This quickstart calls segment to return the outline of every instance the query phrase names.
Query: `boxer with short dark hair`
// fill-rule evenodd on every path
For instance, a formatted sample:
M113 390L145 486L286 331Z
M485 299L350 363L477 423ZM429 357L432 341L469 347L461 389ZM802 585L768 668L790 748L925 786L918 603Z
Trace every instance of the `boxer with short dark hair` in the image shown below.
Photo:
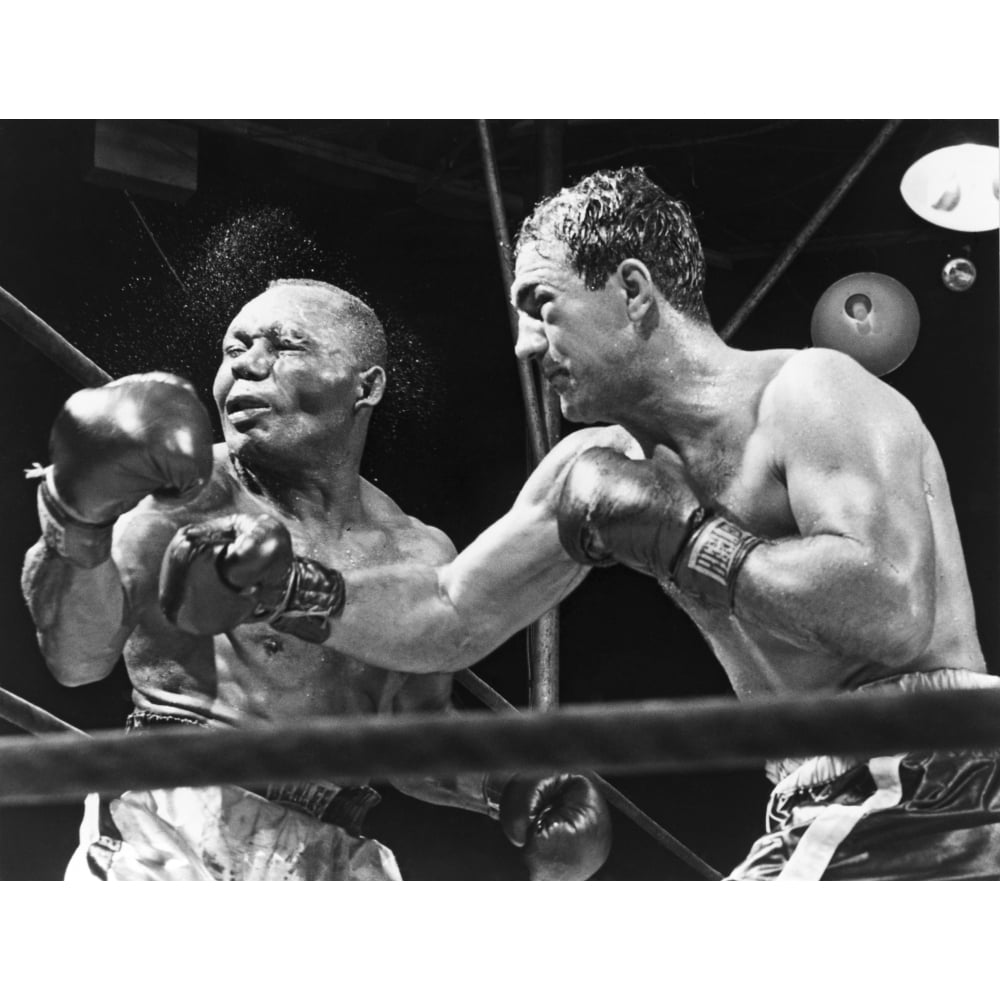
M386 342L380 322L367 304L330 284L307 280L276 282L241 310L225 334L213 391L226 442L212 447L209 417L189 383L167 374L136 375L72 395L52 427L50 467L38 491L43 536L27 555L22 581L46 661L57 679L70 686L105 678L123 653L134 693L130 729L168 725L231 726L317 717L451 711L452 676L444 671L392 672L320 644L343 599L341 574L325 567L447 563L456 551L444 534L411 517L358 473L370 418L385 389ZM231 786L128 792L108 802L91 795L67 878L92 877L109 880L367 880L400 878L392 852L363 833L363 820L379 796L367 785L345 788L324 781L246 789ZM587 777L464 774L453 779L403 779L393 784L414 798L489 814L521 852L530 878L586 879L599 869L610 851L610 820L604 800Z
M346 598L320 615L327 645L385 666L415 670L459 669L482 656L578 587L591 567L617 561L651 577L698 626L740 696L994 687L1000 680L986 672L956 519L940 454L917 412L905 398L844 354L824 349L743 351L727 346L711 325L703 301L704 257L689 212L636 169L596 173L542 203L519 232L512 298L519 312L518 357L536 359L570 420L611 425L584 429L564 438L533 471L511 510L448 563L346 570L337 584ZM774 763L769 828L732 879L1000 879L1000 751L897 754L873 759L838 757ZM278 619L296 602L286 597L259 612ZM380 612L387 600L401 611L388 622Z

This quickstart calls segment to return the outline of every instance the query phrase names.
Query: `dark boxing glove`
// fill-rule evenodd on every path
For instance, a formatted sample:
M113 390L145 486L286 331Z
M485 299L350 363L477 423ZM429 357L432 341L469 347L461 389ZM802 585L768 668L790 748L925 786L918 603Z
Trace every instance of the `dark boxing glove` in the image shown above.
M521 849L531 880L587 880L604 864L610 854L612 835L610 814L604 798L590 779L579 774L562 774L537 778L515 775L505 779L490 779L487 788L487 802L498 808L499 822L507 838Z
M344 599L343 575L313 560L295 556L289 531L281 522L267 515L236 514L182 527L174 536L163 558L159 583L160 605L167 619L185 631L197 634L220 634L250 620L264 620L277 630L290 633L309 642L322 643L329 635L329 619L340 613Z
M54 423L50 437L51 464L39 489L39 514L45 540L62 555L81 566L95 566L110 556L111 528L115 520L149 494L182 501L194 498L210 478L212 466L212 434L209 416L189 382L171 375L156 372L125 377L98 388L80 390L69 398Z
M731 610L736 577L747 555L762 540L702 506L684 480L681 469L662 462L635 461L612 449L594 448L581 453L568 470L560 496L557 514L560 541L569 555L581 564L602 566L618 562L660 579L669 580L682 590L703 597L708 603Z

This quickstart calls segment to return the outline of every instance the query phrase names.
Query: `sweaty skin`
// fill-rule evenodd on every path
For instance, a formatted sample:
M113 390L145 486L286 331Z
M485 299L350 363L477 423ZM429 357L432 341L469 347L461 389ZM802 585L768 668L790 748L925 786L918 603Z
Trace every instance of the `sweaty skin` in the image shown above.
M216 446L213 481L192 505L171 509L150 497L122 519L114 534L113 557L121 576L134 629L124 648L138 708L234 724L248 720L269 721L331 715L365 715L447 703L451 678L429 675L421 679L372 667L363 661L273 630L266 624L246 624L219 636L195 636L182 632L164 619L157 598L160 559L176 529L184 525L231 513L276 514L274 509L244 488L224 446ZM297 553L333 566L366 567L410 561L441 563L455 553L452 544L439 532L404 514L390 498L363 479L352 515L335 524L277 516L289 529Z
M288 527L297 554L350 570L398 563L442 564L455 554L446 535L403 513L390 498L358 474L368 415L381 396L385 372L366 360L364 345L351 339L349 322L331 324L326 292L279 285L250 302L233 321L222 343L222 359L213 389L227 442L215 446L212 480L195 500L183 506L149 497L115 522L111 560L84 570L59 557L40 540L27 554L23 582L47 664L60 682L75 687L107 676L123 652L136 706L168 717L232 726L323 716L353 716L414 711L451 712L452 677L438 672L388 671L372 665L362 651L355 655L311 644L262 624L247 624L218 636L193 636L168 623L159 607L158 584L162 556L176 530L186 524L233 513L270 514ZM485 812L482 774L457 778L393 782L403 790L425 800Z
M408 567L346 573L348 602L328 644L396 669L461 669L570 594L588 572L570 560L557 541L556 514L565 472L575 455L592 446L614 447L639 460L668 464L704 505L763 539L742 565L735 587L735 615L709 606L661 579L661 587L692 617L725 669L737 694L834 691L889 675L948 666L986 672L976 633L973 603L947 480L937 448L910 402L845 355L824 349L743 351L728 347L710 327L680 316L663 298L642 262L629 258L598 291L587 288L558 246L530 244L519 253L512 298L521 316L517 355L535 359L560 396L563 413L572 420L612 424L570 434L539 464L511 510L450 562L437 568ZM378 610L385 600L406 610L384 629Z
M719 511L770 543L754 548L737 578L734 615L699 603L665 581L660 584L691 616L718 657L738 695L847 689L895 673L958 665L984 673L985 665L976 634L973 603L945 473L936 446L909 402L841 354L813 349L756 353L761 379L755 408L746 414L745 428L687 454L687 480L703 504Z

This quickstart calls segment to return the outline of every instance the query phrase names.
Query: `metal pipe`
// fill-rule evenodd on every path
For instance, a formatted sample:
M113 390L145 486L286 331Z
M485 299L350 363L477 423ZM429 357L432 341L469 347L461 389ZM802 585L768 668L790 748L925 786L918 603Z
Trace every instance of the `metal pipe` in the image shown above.
M532 708L543 710L557 707L559 703L560 668L559 651L560 621L558 607L554 607L548 611L529 627L529 643L531 664L530 679L530 703Z
M748 297L728 322L721 333L722 339L728 342L826 219L854 184L871 161L899 127L901 120L889 120L880 130L875 139L848 171L805 226L792 240Z
M499 183L499 177L493 145L487 120L478 120L477 124L485 179L488 191L490 208L502 277L504 284L504 294L513 338L516 344L518 333L518 322L516 312L509 300L509 291L513 281L513 267L510 241ZM516 359L533 460L536 465L548 450L548 445L539 402L531 368L527 361Z
M112 380L110 375L71 344L56 331L6 290L0 287L0 318L14 331L85 386L94 387L103 385Z
M558 706L560 681L559 639L560 627L559 608L555 607L546 612L529 630L529 645L531 665L530 690L532 707L543 711ZM562 184L563 170L563 142L565 123L557 120L539 121L538 132L538 164L539 194L543 197L558 191ZM542 415L548 446L551 450L561 437L561 408L558 393L545 379L539 379Z

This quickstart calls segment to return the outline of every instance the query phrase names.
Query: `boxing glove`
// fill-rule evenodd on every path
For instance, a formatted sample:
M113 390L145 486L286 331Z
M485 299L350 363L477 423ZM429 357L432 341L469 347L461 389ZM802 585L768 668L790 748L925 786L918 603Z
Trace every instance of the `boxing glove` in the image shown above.
M315 561L295 556L289 531L280 521L268 515L235 514L181 527L171 541L162 560L159 587L160 606L167 619L188 633L208 635L226 632L249 620L265 621L276 629L315 643L322 643L329 635L329 619L341 611L344 599L343 576Z
M580 774L564 774L533 778L516 775L494 782L487 790L487 801L498 800L498 817L502 830L510 841L520 848L531 880L587 880L604 864L610 854L612 835L610 814L604 798L590 779Z
M156 372L123 377L98 388L80 390L68 399L53 424L50 436L50 464L39 490L39 512L45 537L63 555L83 566L94 566L110 555L111 524L148 494L185 501L194 498L209 480L212 468L212 434L209 416L189 382L168 374Z
M568 469L557 505L558 530L562 546L573 559L584 564L602 566L617 562L666 581L714 606L733 610L735 581L745 559L761 540L727 519L704 508L684 480L681 466L660 461L634 461L613 449L593 448L581 453Z

